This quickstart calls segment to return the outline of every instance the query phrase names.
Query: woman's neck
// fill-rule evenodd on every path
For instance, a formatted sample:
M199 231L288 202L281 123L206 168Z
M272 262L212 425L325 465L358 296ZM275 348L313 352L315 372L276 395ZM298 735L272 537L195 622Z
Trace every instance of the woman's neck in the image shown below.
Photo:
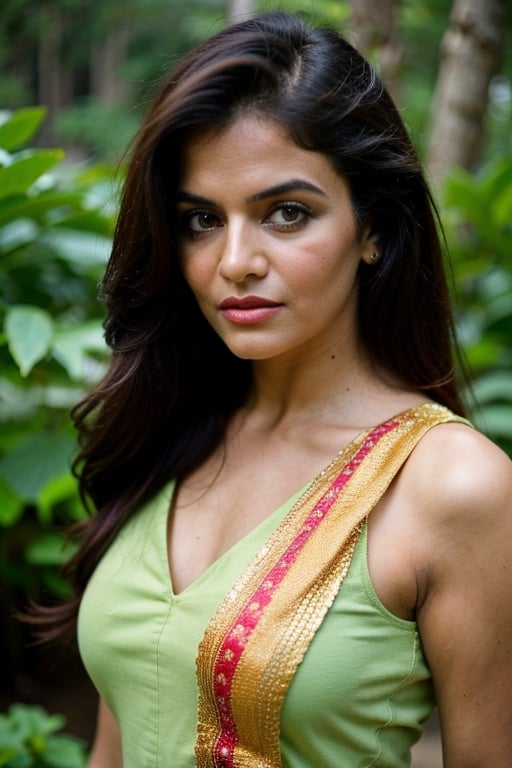
M253 384L250 396L244 411L245 417L262 429L270 431L298 422L305 424L333 423L358 426L371 426L384 412L384 419L396 404L398 411L411 394L374 369L367 357L360 352L350 355L337 351L329 350L325 353L318 353L314 359L295 361L276 359L253 362Z

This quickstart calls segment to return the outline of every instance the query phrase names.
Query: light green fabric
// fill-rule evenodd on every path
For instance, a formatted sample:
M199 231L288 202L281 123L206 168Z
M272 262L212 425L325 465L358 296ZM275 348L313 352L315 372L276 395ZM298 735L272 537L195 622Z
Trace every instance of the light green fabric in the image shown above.
M227 552L180 595L172 593L167 557L166 517L173 490L172 484L129 521L97 567L83 598L79 619L79 642L83 660L95 685L118 719L123 737L124 768L193 768L197 718L196 703L195 657L204 629L222 598L301 493L297 494ZM366 558L366 533L364 529L343 587L309 648L289 688L281 718L283 768L368 768L402 768L409 765L409 750L420 734L420 722L431 713L433 702L429 673L421 648L415 624L393 616L381 605L370 583Z

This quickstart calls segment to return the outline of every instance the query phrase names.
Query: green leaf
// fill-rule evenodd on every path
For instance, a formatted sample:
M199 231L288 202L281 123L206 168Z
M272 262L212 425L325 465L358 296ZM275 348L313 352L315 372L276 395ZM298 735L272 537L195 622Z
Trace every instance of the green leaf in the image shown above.
M48 110L44 106L20 108L5 122L0 125L0 147L10 151L16 150L28 141L35 133L45 118Z
M48 353L53 335L53 321L50 315L40 308L20 305L9 309L6 314L5 321L5 330L8 340L8 346L12 356L18 365L22 376L26 376L35 364Z
M37 196L28 198L24 195L20 195L16 197L10 197L0 201L0 226L4 225L14 220L22 218L27 219L34 219L41 222L47 213L62 209L74 210L81 207L83 200L83 193L79 192L64 192L51 189L43 192Z
M46 485L56 477L60 477L69 471L71 460L76 450L75 442L71 437L48 433L31 434L0 460L0 475L12 488L15 493L23 500L30 503L36 503L39 496Z
M71 268L78 274L83 274L92 267L100 266L103 271L111 251L111 239L104 237L93 232L81 231L54 226L52 230L48 230L40 240L48 248L57 256L67 261Z
M499 355L499 349L495 341L489 338L484 338L483 340L472 346L465 347L465 356L468 362L470 369L477 371L490 366L494 366L498 363Z
M0 525L4 527L9 527L19 520L23 512L23 501L14 492L4 480L0 479Z
M473 418L476 427L483 432L493 437L503 437L512 438L512 405L492 405L485 405L477 411Z
M74 737L65 734L57 733L65 724L65 718L61 715L52 715L40 707L21 704L13 704L6 715L0 715L0 766L7 768L84 768L86 761L86 755L83 743Z
M53 510L56 505L71 498L76 497L78 493L77 485L77 481L70 472L53 478L42 488L37 501L38 505L38 517L43 526L51 523L53 518Z
M99 322L90 322L75 328L62 329L56 330L53 341L52 350L55 357L66 369L70 377L75 380L84 378L86 374L85 366L88 352L107 353L107 348L103 336L103 332Z
M38 734L34 734L29 740L29 747L32 754L36 757L40 757L45 753L47 746L47 740L42 736Z
M36 735L43 736L47 736L54 733L64 726L66 721L63 715L57 714L49 714L41 706L32 706L16 703L9 708L9 718L12 724L19 732L24 734L25 738L30 738Z
M83 746L76 740L66 736L62 735L55 737L51 737L48 741L47 748L45 752L45 762L53 768L84 768L86 756Z
M0 228L0 253L7 254L19 248L27 245L35 240L39 234L39 229L33 221L21 218L17 218L5 226Z
M472 383L472 389L477 401L481 404L499 400L506 401L512 401L512 371L507 371L497 370L481 376Z
M85 232L102 236L110 240L113 233L113 226L112 219L98 211L91 210L89 211L82 211L76 212L60 221L55 222L55 226L80 232Z
M16 742L13 743L13 739L4 737L0 733L0 767L6 766L9 768L12 764L12 759L16 757L19 752L19 748ZM30 763L27 764L30 768Z
M76 547L66 542L61 535L54 533L44 533L26 547L24 551L25 557L28 563L35 566L58 566L66 562L76 549Z
M64 158L65 154L63 150L59 149L47 150L35 151L29 155L21 158L8 167L0 167L0 199L6 198L15 195L26 193L39 178L53 167Z
M38 391L35 387L31 387L17 386L6 378L0 378L0 424L11 421L24 420L28 420L35 412L40 405L41 401L41 397ZM2 440L3 446L1 447L5 448L5 444Z
M507 228L504 233L509 243L512 241L512 230L511 226L512 216L512 180L507 189L503 191L501 195L493 200L493 206L494 220L505 228Z

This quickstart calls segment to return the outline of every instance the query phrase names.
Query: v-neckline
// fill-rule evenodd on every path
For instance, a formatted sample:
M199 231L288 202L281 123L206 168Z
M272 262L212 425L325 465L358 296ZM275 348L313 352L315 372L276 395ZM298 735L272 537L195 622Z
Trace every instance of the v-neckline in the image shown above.
M176 480L171 481L166 487L160 513L158 542L163 546L160 555L166 568L168 588L173 601L177 602L186 597L189 593L193 593L209 576L212 572L218 569L226 559L234 554L235 550L243 548L252 536L256 540L255 544L248 553L247 563L258 549L266 540L296 502L316 479L306 483L271 513L245 534L208 565L200 574L183 589L178 592L175 591L172 576L170 558L168 548L168 531L170 512L176 487ZM267 526L269 530L262 535L262 532ZM246 565L242 564L240 573Z
M236 541L218 557L213 560L204 570L183 589L178 592L175 591L172 575L169 548L169 526L173 500L176 489L177 483L174 479L166 489L171 492L165 494L167 504L165 513L163 517L164 530L160 532L159 541L164 545L162 554L168 579L168 586L171 597L174 602L178 602L194 591L238 549L242 548L252 536L258 541L248 555L247 562L241 567L240 572L281 522L301 496L344 454L349 454L353 447L361 441L364 435L376 427L368 427L359 431L318 473L281 504L270 514ZM261 532L267 525L269 529L265 536L261 536ZM276 523L275 518L279 518Z
M407 408L387 418L375 426L362 429L336 454L314 478L306 483L253 528L246 533L206 567L203 571L182 590L175 592L172 577L168 543L168 537L169 523L173 499L176 488L176 480L172 481L166 488L165 498L166 502L165 510L162 514L163 529L159 533L159 541L163 549L161 556L166 568L168 588L173 601L178 601L197 589L209 576L217 568L238 549L243 547L251 537L258 538L258 542L249 555L247 562L265 542L285 517L298 499L330 469L334 462L339 461L343 454L349 455L355 446L360 443L369 432L379 428L390 421L401 419L407 413L435 403L424 401ZM258 536L267 525L270 531L263 537ZM275 517L280 518L279 523L274 522Z

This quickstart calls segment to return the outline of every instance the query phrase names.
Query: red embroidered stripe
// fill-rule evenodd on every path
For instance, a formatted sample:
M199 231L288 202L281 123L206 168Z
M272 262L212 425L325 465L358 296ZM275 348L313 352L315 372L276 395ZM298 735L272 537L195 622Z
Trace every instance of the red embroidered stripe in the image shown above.
M392 420L377 427L368 434L357 452L336 478L329 489L315 506L306 519L301 530L279 561L267 574L245 604L237 620L231 627L220 649L214 669L214 693L220 720L220 732L215 744L213 757L216 768L234 768L234 751L238 741L236 726L230 703L231 692L234 676L245 646L259 622L265 608L270 602L275 591L281 583L303 547L325 518L333 504L353 473L382 437L398 426L398 421Z

